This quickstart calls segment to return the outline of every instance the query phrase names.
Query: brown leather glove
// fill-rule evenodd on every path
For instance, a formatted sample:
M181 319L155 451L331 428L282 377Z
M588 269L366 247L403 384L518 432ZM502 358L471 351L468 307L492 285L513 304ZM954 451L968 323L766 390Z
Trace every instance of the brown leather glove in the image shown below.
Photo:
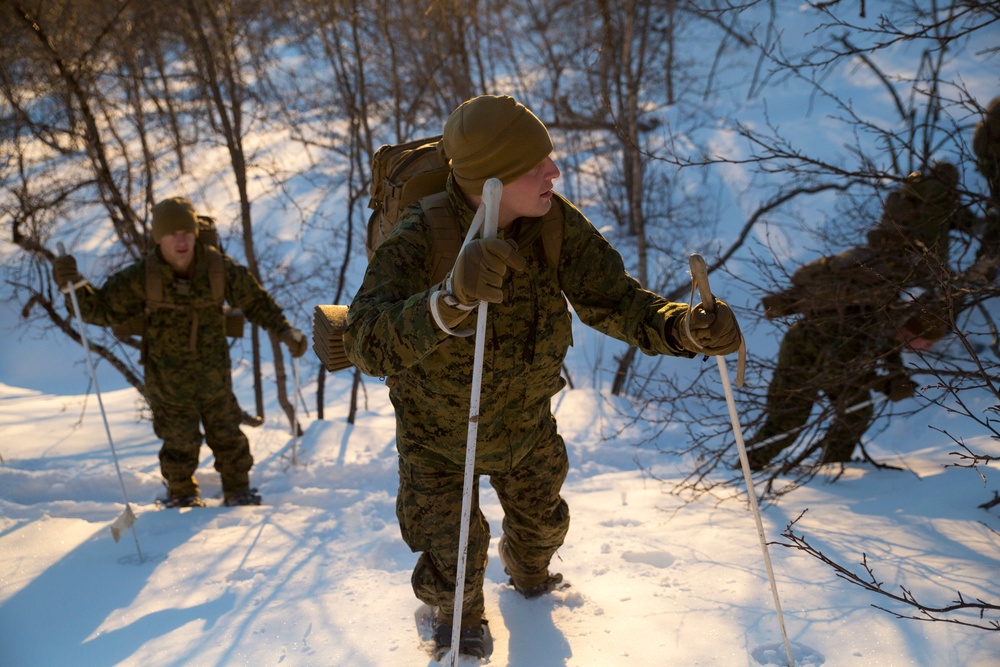
M56 258L53 262L53 279L61 290L65 290L68 283L75 285L83 279L77 268L77 263L75 259L72 255L63 255Z
M458 301L465 305L473 305L483 301L499 304L503 299L502 284L507 268L519 271L525 268L526 260L517 253L517 244L513 240L491 239L477 239L465 246L457 258L451 281L451 290Z
M308 346L308 341L303 332L293 327L282 334L280 339L282 343L286 345L294 358L299 358L303 356L307 350Z
M671 333L675 341L687 351L711 356L726 355L739 349L742 338L738 323L734 314L727 304L717 298L714 312L708 313L700 303L692 309L688 308L674 319Z

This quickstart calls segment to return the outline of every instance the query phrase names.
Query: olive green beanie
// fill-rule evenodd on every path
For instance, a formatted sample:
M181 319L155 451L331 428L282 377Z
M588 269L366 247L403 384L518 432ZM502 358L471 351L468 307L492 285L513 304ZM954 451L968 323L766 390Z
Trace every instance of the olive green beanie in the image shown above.
M196 212L191 201L182 197L173 197L161 201L152 207L152 232L154 241L158 243L162 237L181 231L189 231L197 235L198 227Z
M486 180L496 178L506 185L533 169L552 152L553 145L546 127L532 112L509 96L483 95L464 102L451 114L445 124L440 147L449 160L455 179L464 192L469 195L480 195Z

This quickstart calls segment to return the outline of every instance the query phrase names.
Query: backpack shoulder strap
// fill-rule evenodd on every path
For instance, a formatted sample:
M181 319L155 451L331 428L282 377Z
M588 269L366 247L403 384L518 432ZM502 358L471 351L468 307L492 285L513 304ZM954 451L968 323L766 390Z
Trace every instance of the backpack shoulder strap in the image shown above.
M145 262L145 287L146 301L145 310L148 313L159 304L163 301L163 285L162 276L160 270L161 263L155 249L147 255Z
M437 283L443 280L454 265L460 251L464 238L454 217L450 214L448 205L449 197L448 192L440 192L435 194L426 196L420 199L420 203L431 230L433 260L432 283Z
M147 255L145 265L146 312L163 305L164 293L162 275L160 269L162 264L155 250ZM225 267L222 252L214 246L203 244L206 260L208 264L208 271L212 300L220 305L225 301Z
M558 272L559 262L564 235L564 227L565 217L560 202L554 201L548 213L542 219L542 229L541 236L545 257L549 266Z
M221 305L225 299L225 267L222 252L213 245L203 245L208 263L208 271L211 291L213 300Z
M437 283L444 279L453 266L461 249L464 238L454 218L450 213L448 207L449 196L446 191L420 198L420 203L431 230L433 247L433 261L432 282ZM558 270L564 234L565 215L560 202L553 202L553 205L541 220L542 226L541 237L546 261L548 265Z

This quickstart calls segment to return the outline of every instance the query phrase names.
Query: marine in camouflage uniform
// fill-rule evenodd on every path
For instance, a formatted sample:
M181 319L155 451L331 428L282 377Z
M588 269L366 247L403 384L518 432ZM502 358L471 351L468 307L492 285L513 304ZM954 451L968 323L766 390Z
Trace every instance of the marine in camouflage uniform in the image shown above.
M516 589L527 597L545 592L561 578L548 572L550 559L563 542L569 526L569 508L559 493L568 471L567 451L551 411L550 399L566 385L560 370L572 340L569 302L584 323L653 355L693 356L690 345L676 339L674 326L688 315L688 305L674 303L644 289L626 273L622 259L580 211L549 189L559 171L548 156L552 147L547 131L532 113L508 97L481 96L459 106L446 123L442 147L451 159L446 205L463 238L474 217L469 194L478 195L487 176L494 175L505 184L504 198L514 195L507 186L544 169L552 207L544 217L520 217L504 225L505 199L501 199L500 245L513 240L510 267L489 307L476 446L475 484L462 617L462 652L477 655L476 637L466 645L466 628L477 634L484 612L483 586L490 538L489 527L478 506L478 486L481 475L488 475L504 511L501 557ZM387 377L396 417L399 470L397 513L403 539L419 557L411 579L415 595L437 611L438 642L450 642L456 575L475 338L452 336L436 323L429 306L448 286L434 283L432 231L424 209L419 205L406 209L395 229L373 254L363 284L350 306L344 344L350 358L365 374ZM739 347L739 330L727 306L721 301L718 324L728 323L728 331L715 340L705 336L707 354L727 353ZM557 263L547 257L540 237L543 224L560 225L562 244ZM440 307L454 316L448 326L475 328L476 314ZM458 282L464 256L458 256L454 279Z
M831 423L820 439L795 453L792 463L798 463L818 451L818 463L847 462L873 421L872 390L881 391L895 401L913 396L915 388L902 363L903 338L880 322L881 313L862 307L846 309L836 316L826 315L802 318L793 324L782 339L775 370L767 394L765 422L747 443L749 463L754 471L762 469L794 442L807 422L814 406L821 393L828 399L832 410Z
M901 351L908 345L919 348L947 334L945 312L936 313L943 300L935 295L942 268L949 265L949 234L954 230L970 231L976 221L958 199L958 170L948 162L937 162L925 173L910 173L901 188L889 194L880 223L867 234L869 244L828 259L856 264L837 273L816 274L815 280L855 280L858 284L876 280L869 288L859 291L828 284L816 288L830 297L828 301L816 296L799 300L803 317L794 323L781 340L776 367L767 393L764 422L747 443L750 468L760 471L797 439L821 393L828 399L832 413L830 425L820 439L795 452L787 463L800 464L811 454L819 452L818 463L847 462L874 419L871 390L883 391L893 401L911 397L916 389L902 364ZM919 303L903 308L897 301L899 288L927 290ZM857 301L837 301L838 294L856 297ZM776 314L792 314L787 310Z
M259 496L250 490L249 475L253 462L248 440L240 428L242 413L232 389L231 364L222 305L213 297L207 252L219 252L193 242L193 257L184 273L178 273L163 252L164 237L187 233L193 239L198 230L193 206L186 198L170 198L153 207L154 257L143 258L109 277L102 287L96 288L78 274L73 256L60 257L54 266L55 281L62 287L73 282L84 321L98 326L116 326L143 315L147 308L147 262L155 262L162 286L163 302L148 310L143 338L144 390L151 409L155 434L164 441L158 456L167 486L168 502L184 506L201 504L195 475L203 436L213 453L227 504L259 503ZM280 307L249 271L222 253L226 303L241 310L250 321L279 336L301 356L307 343L301 332L291 326ZM72 302L67 294L67 306L72 313Z
M949 264L949 236L953 230L980 237L974 263L957 279L967 295L974 286L993 282L1000 260L1000 96L989 101L973 135L972 147L978 169L989 185L986 216L978 219L959 199L959 171L949 162L935 162L927 171L910 174L899 189L888 195L880 223L867 234L868 246L860 253L870 258L863 263L891 287L921 288L926 291L909 315L900 315L894 290L884 305L812 304L814 310L792 325L782 340L774 375L768 390L764 423L747 443L751 467L760 471L794 442L821 393L828 397L834 414L831 425L819 441L793 454L787 463L799 463L818 450L820 463L847 461L872 422L871 390L880 390L896 401L913 395L914 387L906 375L899 353L908 346L919 350L949 333L937 284L942 279L941 267ZM949 305L957 311L967 306L960 295ZM892 323L906 320L900 327Z

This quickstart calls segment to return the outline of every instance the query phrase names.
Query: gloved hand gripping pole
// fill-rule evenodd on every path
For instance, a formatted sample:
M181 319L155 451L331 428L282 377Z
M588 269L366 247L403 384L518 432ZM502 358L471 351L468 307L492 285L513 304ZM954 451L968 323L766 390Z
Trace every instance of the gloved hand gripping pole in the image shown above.
M768 550L744 441L736 407L733 391L724 357L720 355L716 355L718 365L745 480L747 486L750 505L754 518L780 626L789 667L794 667L794 662L785 626L779 597ZM703 307L709 312L713 312L715 308L715 299L709 287L707 263L699 254L692 254L689 258L693 287L698 289Z

